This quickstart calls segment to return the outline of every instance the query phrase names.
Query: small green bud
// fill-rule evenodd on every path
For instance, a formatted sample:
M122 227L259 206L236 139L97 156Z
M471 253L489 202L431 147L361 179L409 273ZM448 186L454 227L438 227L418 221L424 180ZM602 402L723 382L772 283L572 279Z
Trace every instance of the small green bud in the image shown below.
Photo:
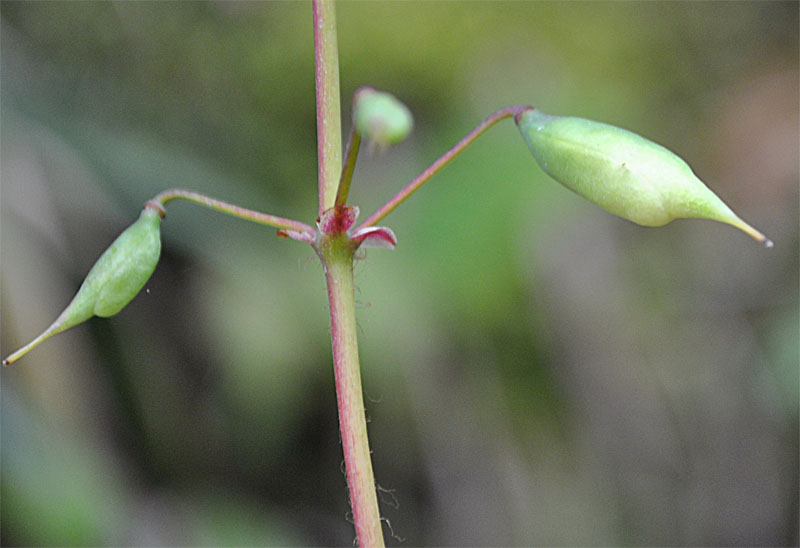
M719 221L736 227L770 248L773 242L742 220L695 175L685 161L667 149L634 133L610 125L574 117L561 117L547 115L536 109L530 109L517 116L516 121L522 135L534 157L545 172L568 188L616 215L644 226L662 226L677 218L699 218Z
M144 208L137 221L125 230L100 257L90 271L75 296L66 308L50 327L30 343L4 360L2 365L7 365L21 357L43 341L74 326L87 320L93 316L108 317L116 314L135 297L150 277L156 267L161 251L160 226L163 210L160 205L151 202Z
M405 139L410 133L413 127L413 118L408 108L394 96L365 86L357 91L354 98L353 117L354 125L361 136L381 146L393 145Z

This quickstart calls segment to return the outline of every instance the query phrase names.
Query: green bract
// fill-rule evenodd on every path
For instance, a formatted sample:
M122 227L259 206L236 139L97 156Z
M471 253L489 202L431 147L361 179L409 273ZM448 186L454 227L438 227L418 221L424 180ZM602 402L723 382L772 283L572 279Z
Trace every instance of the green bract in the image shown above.
M135 297L153 273L159 259L161 247L160 233L161 211L149 206L142 211L138 220L125 230L100 257L90 271L77 293L67 307L50 327L30 343L4 360L4 364L10 364L48 338L87 320L93 316L108 317L117 313Z
M697 178L685 161L667 149L634 133L610 125L574 117L561 117L547 115L536 109L526 111L517 117L517 124L531 152L544 171L568 188L616 215L645 226L662 226L677 218L700 218L720 221L736 227L768 246L773 244L759 232L742 220Z
M407 107L391 94L365 87L357 91L354 100L354 109L353 118L356 129L363 137L377 144L386 146L398 143L409 135L413 127L413 119L411 113Z

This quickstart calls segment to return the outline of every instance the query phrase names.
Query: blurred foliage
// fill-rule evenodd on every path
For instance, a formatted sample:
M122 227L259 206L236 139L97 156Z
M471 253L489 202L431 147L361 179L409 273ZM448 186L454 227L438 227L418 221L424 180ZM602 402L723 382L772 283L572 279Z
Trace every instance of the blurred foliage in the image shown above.
M415 135L382 155L361 154L351 197L366 216L493 110L509 104L533 104L550 113L579 115L626 127L675 150L736 211L777 243L766 251L729 226L682 220L660 229L641 228L610 216L545 178L510 122L492 130L385 221L400 237L396 252L371 251L356 267L364 381L382 510L403 545L797 545L798 509L798 15L796 2L490 2L343 2L338 10L343 110L348 117L351 92L365 84L390 91L409 105L415 116ZM339 441L323 278L312 249L274 238L274 231L175 202L163 224L164 257L145 291L112 320L95 320L49 341L2 374L2 544L9 545L352 545ZM71 297L93 261L156 192L177 185L310 223L316 215L316 169L311 6L295 2L4 2L0 6L2 354L7 355L50 323Z

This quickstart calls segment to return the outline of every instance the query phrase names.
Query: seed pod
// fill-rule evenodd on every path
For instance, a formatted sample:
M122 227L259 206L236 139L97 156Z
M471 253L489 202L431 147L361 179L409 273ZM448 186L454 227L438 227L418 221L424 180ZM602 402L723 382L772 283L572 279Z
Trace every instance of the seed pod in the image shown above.
M8 365L22 356L46 339L87 320L93 316L108 317L117 313L135 297L150 277L156 266L161 250L160 225L163 210L158 204L148 203L137 220L121 234L101 256L89 272L77 293L67 307L49 328L30 343L13 354L3 361L3 365Z
M353 120L357 131L366 139L378 145L385 146L395 144L405 139L410 133L413 127L413 118L408 108L393 95L367 87L362 87L355 93L354 100Z
M772 247L772 242L740 218L697 178L685 161L667 149L634 133L610 125L574 117L562 117L546 115L537 109L530 109L517 116L516 120L523 137L536 160L544 171L568 188L616 215L644 226L662 226L677 218L699 218L719 221L737 227L767 247Z

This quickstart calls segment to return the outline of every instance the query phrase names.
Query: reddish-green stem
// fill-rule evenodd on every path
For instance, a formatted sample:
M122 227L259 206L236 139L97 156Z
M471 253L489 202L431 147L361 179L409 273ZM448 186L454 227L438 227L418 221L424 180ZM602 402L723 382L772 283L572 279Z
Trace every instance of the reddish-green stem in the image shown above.
M317 113L319 214L333 206L341 169L341 127L338 50L336 27L335 8L333 0L314 0L313 5L315 60L316 112Z
M314 244L323 264L329 296L331 333L340 428L349 493L358 544L362 548L382 548L384 544L368 441L358 353L352 269L354 252L347 233L343 231L335 234L325 234ZM342 172L338 58L334 4L332 0L313 0L318 137L319 215L334 205ZM346 200L346 188L339 199ZM350 140L356 152L358 143ZM352 176L352 164L348 172Z
M435 174L448 164L453 158L461 152L470 144L492 126L503 119L515 116L531 108L530 106L509 106L495 112L486 118L442 156L433 163L399 192L364 221L358 228L361 228L374 225L385 217L417 190Z
M281 229L287 229L307 233L313 235L315 230L305 223L252 210L213 198L196 192L180 189L169 189L160 193L150 201L160 206L172 200L179 199L185 200L240 218L261 224Z
M384 547L382 531L369 445L361 380L354 301L353 260L353 249L345 232L324 240L318 251L324 265L329 298L331 334L341 438L345 463L345 469L357 539L359 548Z

